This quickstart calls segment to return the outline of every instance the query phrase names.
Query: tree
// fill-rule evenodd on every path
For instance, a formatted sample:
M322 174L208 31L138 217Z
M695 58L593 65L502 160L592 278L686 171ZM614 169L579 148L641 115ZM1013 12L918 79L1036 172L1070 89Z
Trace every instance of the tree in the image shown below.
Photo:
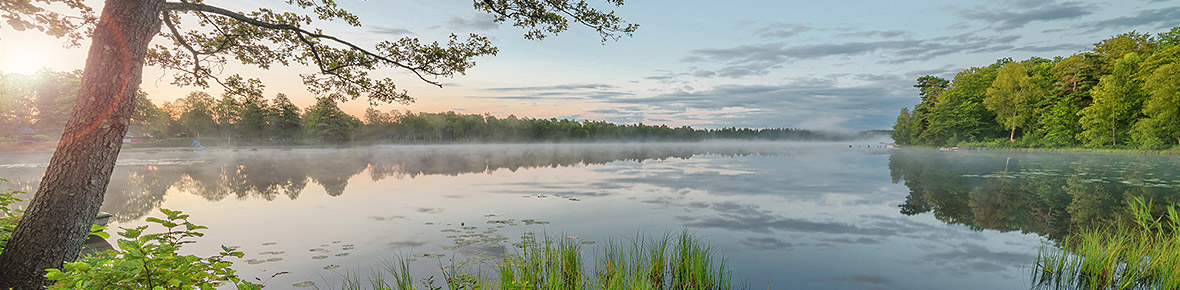
M300 109L292 103L285 94L279 93L275 98L273 105L269 107L269 112L267 116L267 131L269 136L283 140L289 141L300 138L302 130L302 120L300 114Z
M369 73L382 68L398 68L414 73L423 81L438 85L426 76L455 76L474 66L473 57L496 54L497 50L486 37L471 35L463 42L453 35L447 44L421 44L415 37L383 42L371 50L310 27L313 18L325 21L338 20L353 26L361 26L357 17L328 0L290 0L286 3L312 11L310 15L262 8L248 13L231 11L196 0L173 2L162 0L106 0L96 23L82 0L0 1L0 14L17 30L36 29L48 34L79 39L88 33L77 28L94 23L90 46L77 101L61 139L30 206L0 258L0 288L34 288L44 284L43 269L55 268L76 257L100 205L134 108L137 89L142 79L142 65L154 65L178 71L173 84L207 86L211 80L221 85L231 94L250 87L250 81L223 80L213 73L230 58L266 69L275 64L297 64L313 66L318 72L301 75L311 92L336 101L364 96L373 101L410 102L410 96L389 78L375 79ZM564 31L572 20L595 29L604 40L630 34L638 28L613 14L593 8L583 1L476 0L474 8L495 15L495 20L527 29L526 38L537 39ZM74 19L44 8L62 3L82 16ZM149 45L165 26L171 45ZM188 20L208 29L181 31L181 26ZM623 0L604 0L611 5L622 6Z
M303 117L304 122L303 126L308 137L320 142L338 144L352 141L353 135L360 125L360 121L340 109L335 102L327 98L320 98L314 106L308 108L306 113Z
M922 134L921 139L924 144L939 145L954 145L963 141L976 141L997 137L1002 129L995 121L996 115L987 109L983 102L987 90L995 80L997 70L1011 59L1002 59L987 67L974 67L958 73L949 88L939 94L938 99L928 115L929 126Z
M154 137L159 137L166 130L168 118L165 113L148 98L145 92L139 90L136 100L136 107L130 119L130 124L128 130L129 134L138 135L150 135Z
M37 120L34 125L37 130L45 134L60 134L65 125L76 99L81 77L81 71L67 72L55 72L43 70L35 74L32 89L36 96L35 106L37 111L36 116Z
M1176 26L1178 27L1173 27L1170 31L1161 33L1158 34L1155 40L1156 42L1156 47L1157 51L1166 50L1180 45L1180 26Z
M907 142L897 141L905 145L922 143L920 137L930 125L928 118L939 100L941 95L951 83L948 80L933 76L928 75L918 78L914 87L919 89L919 94L922 100L915 108L910 117L910 128L907 130L910 136L901 138L908 140Z
M178 100L177 99L181 112L177 119L191 137L198 138L203 134L208 136L214 133L217 127L216 121L214 120L213 109L215 101L213 97L206 93L199 91L189 92L187 96Z
M1176 141L1175 145L1180 145L1180 63L1172 63L1160 67L1154 71L1142 87L1148 94L1144 107L1145 118L1141 119L1135 124L1133 136L1141 147L1151 149L1160 148L1172 141Z
M11 135L15 136L19 133L17 129L32 125L32 121L33 117L31 113L34 101L34 93L28 85L30 78L24 75L12 73L0 74L0 108L0 131L0 137L5 137Z
M260 95L250 94L243 97L238 112L238 116L237 133L245 139L250 140L257 140L266 136L267 122L267 114L270 109L265 99Z
M1150 35L1148 34L1142 34L1134 31L1118 35L1095 44L1093 51L1100 56L1104 64L1103 69L1103 73L1112 73L1117 61L1126 55L1132 53L1143 56L1150 55L1155 48Z
M896 121L891 134L892 137L897 144L908 145L913 144L914 140L912 139L917 128L915 120L912 118L908 108L902 108Z
M998 70L996 79L986 91L987 97L982 100L987 108L996 114L997 121L1010 131L1009 142L1014 141L1016 128L1024 127L1033 116L1029 105L1038 98L1042 98L1045 94L1044 90L1037 85L1040 76L1030 76L1028 70L1025 65L1019 62L1012 62L1005 65Z
M1130 53L1117 61L1112 74L1101 77L1098 85L1093 92L1093 104L1079 112L1083 131L1077 139L1085 141L1087 145L1096 147L1106 144L1117 146L1120 139L1125 141L1129 135L1129 128L1142 112L1142 106L1144 98L1139 88L1140 84L1133 77L1142 59L1138 54Z
M1092 103L1091 89L1099 83L1098 71L1101 64L1100 58L1096 54L1088 53L1081 53L1057 61L1049 71L1052 77L1056 80L1050 104L1044 110L1038 122L1043 131L1042 144L1049 146L1064 146L1077 144L1076 136L1082 131L1078 112Z

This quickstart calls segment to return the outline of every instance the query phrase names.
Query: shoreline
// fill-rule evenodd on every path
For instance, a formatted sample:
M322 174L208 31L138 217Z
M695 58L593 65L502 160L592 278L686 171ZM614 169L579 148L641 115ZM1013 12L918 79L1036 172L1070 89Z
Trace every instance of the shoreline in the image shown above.
M1180 155L1180 148L1176 148L1164 150L1131 149L1117 148L1084 148L1080 147L1058 148L1041 148L1019 147L988 147L984 146L972 147L944 147L924 146L908 145L906 146L899 146L896 148L907 149L926 149L942 151L1005 151L1028 152L1076 153L1120 154L1153 155Z

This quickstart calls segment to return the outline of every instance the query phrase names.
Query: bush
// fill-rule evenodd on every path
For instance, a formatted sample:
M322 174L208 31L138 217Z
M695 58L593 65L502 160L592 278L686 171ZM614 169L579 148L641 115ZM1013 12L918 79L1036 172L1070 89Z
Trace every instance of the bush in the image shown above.
M40 134L32 136L32 139L37 142L47 142L52 140L52 138L46 135Z
M150 217L146 221L160 225L168 229L161 233L143 234L149 226L142 226L119 233L124 239L119 239L118 244L123 252L112 250L81 257L75 262L64 263L64 271L48 268L46 278L57 282L48 289L213 289L223 283L232 283L239 289L261 289L260 285L244 281L235 275L235 271L230 268L232 263L224 259L231 257L243 257L243 252L223 246L221 253L205 259L194 255L181 255L177 252L183 244L195 242L186 239L204 236L199 231L207 227L192 224L186 219L190 216L177 211L159 209L166 215L166 219Z
M19 218L23 212L22 210L10 208L14 203L21 201L20 199L14 196L24 193L19 191L10 191L0 191L0 253L2 253L5 246L17 224ZM7 182L7 180L0 178L0 182Z

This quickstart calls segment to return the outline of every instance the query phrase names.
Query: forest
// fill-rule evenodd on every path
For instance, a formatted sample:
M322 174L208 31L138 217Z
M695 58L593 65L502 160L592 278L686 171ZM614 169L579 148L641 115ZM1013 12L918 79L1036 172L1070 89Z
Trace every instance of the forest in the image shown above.
M373 144L468 143L480 142L503 143L548 142L649 141L696 141L716 139L844 141L884 135L883 131L847 133L784 128L749 129L745 128L696 129L691 127L670 127L666 125L622 124L586 120L519 118L513 115L501 118L488 114L462 114L454 112L430 113L392 110L385 112L370 108L359 118L342 111L333 99L321 98L312 106L300 109L282 92L268 100L259 91L247 91L215 97L202 91L193 91L184 97L157 105L142 92L136 100L137 104L127 136L143 136L187 146L195 138L206 144L253 145L338 144L349 143ZM0 74L0 129L0 141L14 141L20 128L33 128L37 133L37 141L47 141L61 134L76 98L81 72L56 72L43 70L32 75Z
M900 145L943 146L1120 148L1158 150L1180 147L1180 26L1154 36L1148 33L1128 32L1094 43L1093 48L1066 57L1060 56L1051 59L1036 57L1021 61L1004 58L986 66L969 68L960 72L951 80L929 75L920 77L914 86L920 90L921 102L912 109L902 109L893 128L893 138Z

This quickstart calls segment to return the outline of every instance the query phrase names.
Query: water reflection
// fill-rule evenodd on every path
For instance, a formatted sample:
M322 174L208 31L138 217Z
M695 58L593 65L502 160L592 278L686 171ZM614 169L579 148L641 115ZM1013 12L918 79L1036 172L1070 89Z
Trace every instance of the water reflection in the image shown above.
M850 148L845 144L647 144L418 146L240 151L211 150L200 156L185 151L127 152L120 160L103 209L116 214L120 226L136 226L158 206L186 210L211 228L207 239L239 245L256 262L279 257L282 262L238 263L245 274L262 277L281 270L294 273L274 280L276 288L334 275L327 266L373 265L396 252L421 259L415 268L436 272L440 260L502 251L528 231L571 234L594 243L584 246L590 252L609 238L690 228L720 246L743 278L778 289L1011 289L1029 285L1025 271L1046 239L1059 239L1074 228L1118 218L1129 196L1146 196L1160 203L1175 202L1178 185L1174 157L985 152L949 152ZM4 164L37 164L42 161L0 155L0 174L32 188L42 168Z
M1136 196L1153 201L1160 214L1165 205L1180 202L1180 195L1176 194L1180 184L1176 157L1152 155L1096 155L988 152L938 152L922 150L898 150L890 155L889 166L894 183L903 182L911 190L899 212L908 215L931 213L938 219L949 224L965 225L978 230L1018 231L1036 233L1058 242L1075 230L1130 218L1125 206Z
M412 146L322 149L214 150L196 152L186 151L131 151L123 154L112 176L102 210L114 214L115 221L127 221L139 219L159 207L169 189L199 196L209 201L220 201L228 198L273 200L282 197L295 201L310 182L322 187L329 196L345 195L350 179L367 171L372 182L389 178L402 179L430 175L456 176L463 174L493 173L499 170L517 171L522 169L602 164L618 161L634 161L686 159L698 154L716 154L722 156L775 155L792 154L790 150L762 150L748 146L697 146L682 144L619 144L615 146L567 145L464 146ZM6 186L30 193L35 192L49 155L43 154L21 154L0 158L0 175L10 180Z

